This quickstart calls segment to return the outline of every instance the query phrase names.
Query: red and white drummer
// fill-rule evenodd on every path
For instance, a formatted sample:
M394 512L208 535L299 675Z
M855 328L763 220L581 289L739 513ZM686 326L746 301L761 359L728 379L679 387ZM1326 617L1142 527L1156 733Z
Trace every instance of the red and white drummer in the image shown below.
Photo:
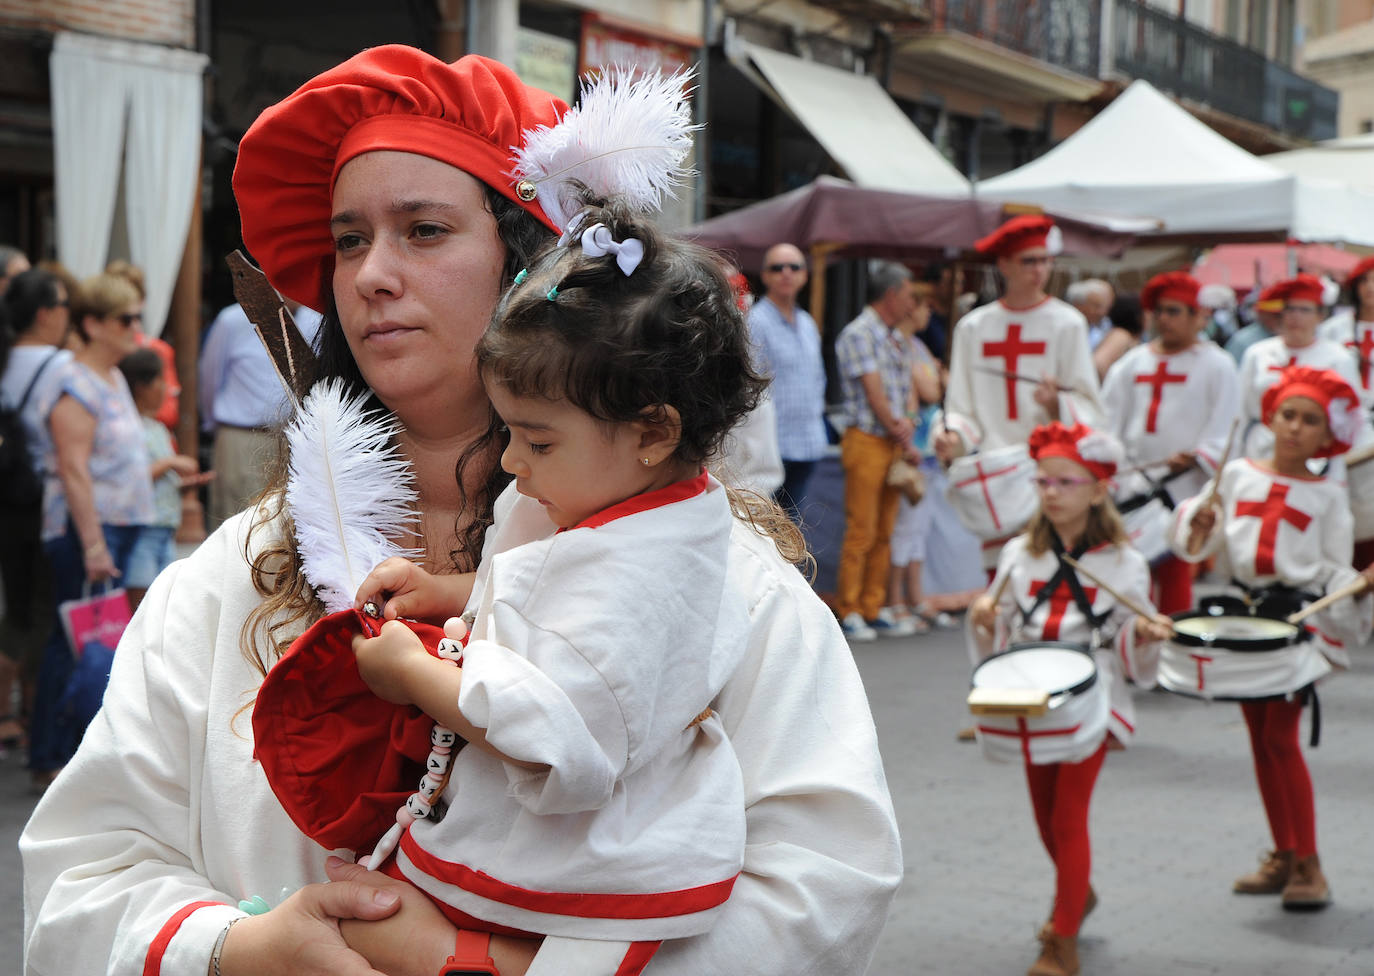
M1337 668L1349 666L1347 648L1367 641L1374 616L1374 600L1368 592L1374 569L1352 570L1352 519L1343 486L1327 477L1310 474L1308 461L1346 451L1363 421L1358 395L1336 372L1293 366L1278 371L1276 383L1264 392L1260 409L1273 447L1265 457L1233 460L1222 471L1215 493L1188 499L1177 511L1173 541L1176 553L1195 562L1223 549L1236 580L1259 598L1285 597L1296 606L1364 578L1364 595L1335 603L1307 619L1316 646ZM1331 896L1316 850L1315 811L1311 779L1300 747L1298 727L1306 693L1242 702L1261 792L1275 845L1258 870L1234 881L1237 893L1281 893L1285 909L1322 909Z
M972 604L969 615L970 650L975 662L1024 642L1067 641L1092 652L1097 668L1097 685L1109 695L1107 723L1091 741L1081 741L1065 761L1051 761L1067 754L1049 739L1023 729L1022 754L1036 822L1042 839L1057 869L1053 915L1041 932L1042 952L1028 976L1064 976L1079 972L1076 935L1083 917L1097 901L1089 886L1090 852L1088 813L1092 792L1111 737L1123 745L1134 736L1134 715L1124 677L1146 687L1153 686L1158 644L1170 631L1152 617L1140 617L1087 575L1110 581L1113 589L1145 610L1149 608L1149 569L1143 557L1128 544L1107 487L1121 460L1121 447L1112 435L1083 426L1052 423L1032 430L1027 445L1036 465L1035 484L1041 501L1026 530L1003 547L990 591ZM1085 570L1079 575L1060 556L1070 553Z
M1168 615L1192 607L1192 568L1168 552L1168 529L1176 503L1198 493L1219 464L1237 410L1238 388L1235 360L1200 334L1209 321L1209 312L1198 304L1200 283L1188 273L1176 271L1153 276L1141 292L1141 306L1152 315L1155 337L1129 351L1109 369L1101 393L1109 430L1123 442L1127 472L1118 476L1117 502L1138 504L1141 516L1159 521L1157 525L1139 524L1140 537L1132 540L1151 563L1156 605ZM1127 515L1128 533L1138 523ZM1156 504L1145 501L1151 496L1161 500Z
M1021 530L1035 502L1029 498L1030 510L998 512L1000 487L1014 481L1022 487L1031 467L1024 460L1024 442L1035 427L1054 420L1100 424L1102 416L1096 375L1087 338L1087 322L1076 308L1045 293L1059 243L1059 231L1048 217L1025 215L1012 218L975 245L979 253L994 259L1005 286L1002 299L967 313L954 329L944 414L935 427L934 450L944 465L976 452L986 456L1004 449L1021 455L969 473L951 470L951 493L966 492L974 506L985 503L992 511L986 519L971 520L961 509L961 518L984 540L984 566L995 566L1001 543Z

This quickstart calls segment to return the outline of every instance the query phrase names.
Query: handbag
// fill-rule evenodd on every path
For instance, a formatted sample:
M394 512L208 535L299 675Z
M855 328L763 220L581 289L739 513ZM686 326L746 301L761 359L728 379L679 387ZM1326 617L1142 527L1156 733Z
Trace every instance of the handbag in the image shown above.
M889 466L886 477L886 484L899 490L912 505L918 504L925 493L925 476L921 470L903 457L897 457Z
M102 704L118 642L132 615L124 588L112 588L98 594L91 594L89 586L84 587L82 597L59 604L59 615L75 661L67 682L57 704L59 714L78 728L85 729Z

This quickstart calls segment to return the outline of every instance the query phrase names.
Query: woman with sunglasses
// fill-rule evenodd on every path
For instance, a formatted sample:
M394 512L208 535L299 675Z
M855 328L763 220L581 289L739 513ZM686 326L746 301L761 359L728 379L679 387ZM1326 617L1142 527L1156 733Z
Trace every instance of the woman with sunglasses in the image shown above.
M64 369L47 422L56 457L55 471L49 472L44 494L42 540L52 570L56 605L81 596L84 586L118 578L124 571L141 526L154 521L153 496L140 417L117 363L137 348L140 296L128 280L106 273L87 279L73 308L72 323L81 340L80 349ZM32 720L30 764L36 787L50 782L75 751L85 729L58 714L57 703L66 687L74 659L61 627L56 625L43 652L36 686Z

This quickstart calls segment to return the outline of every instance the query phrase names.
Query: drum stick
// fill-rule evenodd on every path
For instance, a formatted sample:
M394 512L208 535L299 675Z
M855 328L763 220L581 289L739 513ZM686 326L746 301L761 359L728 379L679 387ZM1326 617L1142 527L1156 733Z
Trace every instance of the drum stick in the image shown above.
M1217 466L1202 508L1210 508L1216 502L1218 495L1219 483L1222 472L1230 457L1241 419L1238 415L1233 421L1223 453Z
M974 370L1024 382L1038 384L1043 381L1032 376L1009 371L995 367L983 365L974 365ZM1061 393L1081 394L1078 388L1055 383L1056 389Z
M1368 587L1368 581L1362 576L1344 586L1326 595L1287 617L1287 622L1296 625L1338 601L1363 593Z
M1001 580L995 590L991 595L995 615L997 606L1002 596L1009 581L1010 573L1008 572ZM977 629L982 633L991 633L991 631L980 627Z
M1343 456L1347 468L1355 466L1366 462L1374 458L1374 442L1348 452Z
M1088 570L1079 562L1068 554L1064 554L1059 557L1076 572L1080 573L1128 609L1140 616L1154 621L1172 629L1173 621L1169 618L1157 612L1150 612L1132 599L1121 593L1105 581Z

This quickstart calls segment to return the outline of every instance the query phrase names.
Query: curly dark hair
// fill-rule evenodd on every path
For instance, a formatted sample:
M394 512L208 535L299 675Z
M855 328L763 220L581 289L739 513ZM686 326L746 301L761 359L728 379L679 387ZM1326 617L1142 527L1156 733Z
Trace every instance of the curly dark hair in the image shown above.
M753 368L748 330L722 261L713 253L684 240L669 238L625 203L613 198L587 208L577 227L606 226L614 240L638 239L644 247L644 258L631 275L624 274L612 255L589 257L578 243L548 248L538 256L522 279L502 300L475 352L484 380L498 382L515 395L565 399L597 420L613 424L643 419L645 408L670 405L680 417L680 440L674 458L700 466L718 452L726 435L757 405L767 383Z

